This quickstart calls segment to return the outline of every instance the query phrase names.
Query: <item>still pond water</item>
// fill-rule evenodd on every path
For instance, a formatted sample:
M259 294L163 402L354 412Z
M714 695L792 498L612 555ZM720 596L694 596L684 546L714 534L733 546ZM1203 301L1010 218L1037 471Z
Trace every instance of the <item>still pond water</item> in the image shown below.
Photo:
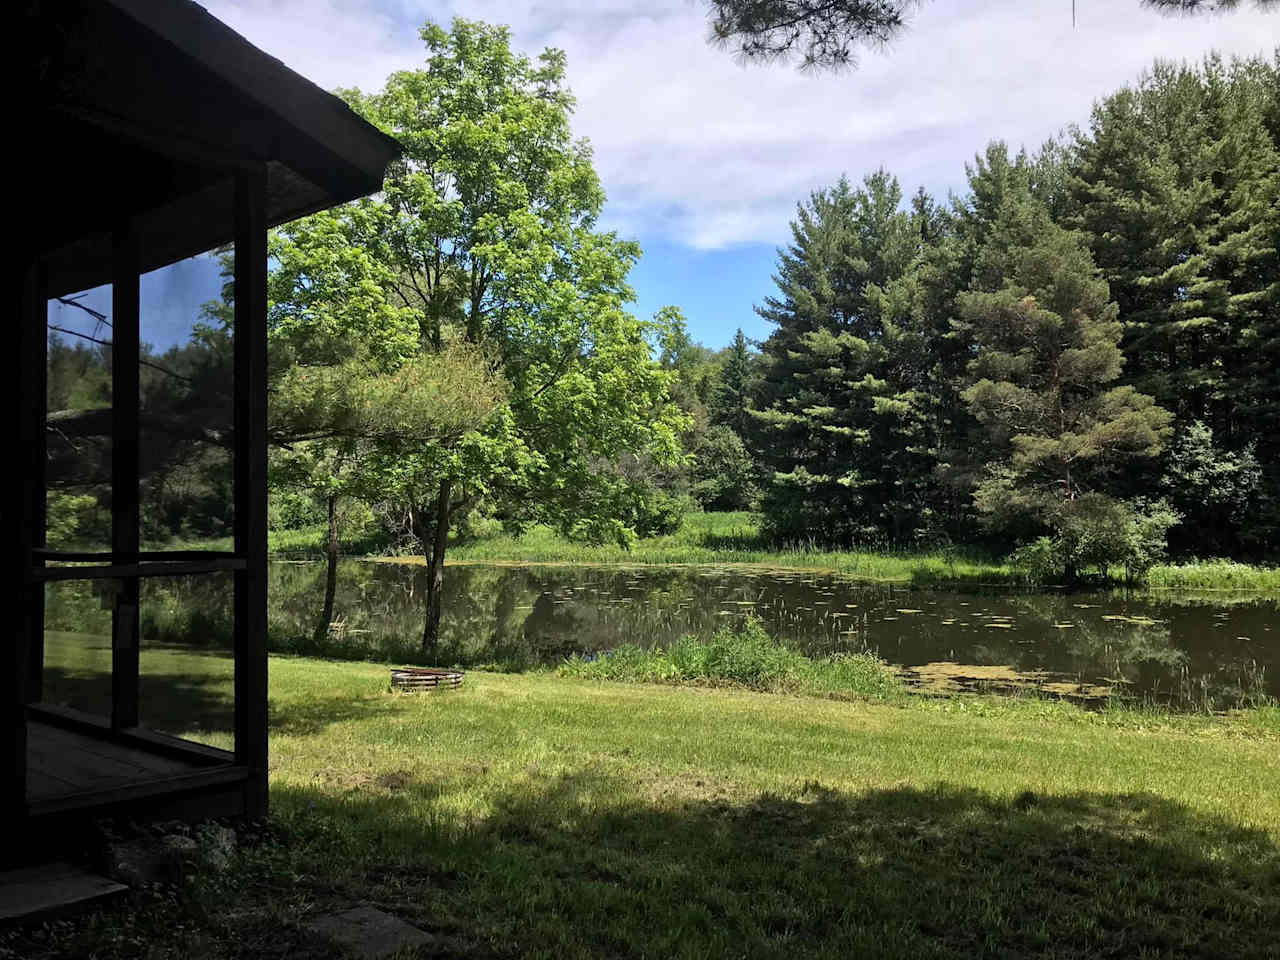
M1114 694L1220 708L1250 703L1260 694L1280 697L1280 604L1276 599L1234 594L1020 593L1006 589L989 593L956 593L859 582L819 573L691 567L504 566L459 564L446 567L441 660L514 666L557 663L572 654L607 651L627 642L660 647L683 635L709 636L754 614L775 638L810 655L870 650L901 669L912 684L934 691L1034 688L1073 699L1091 700ZM346 642L391 652L420 638L425 571L421 566L347 560L341 568L336 633ZM306 630L319 608L324 573L320 563L281 563L273 565L272 617L281 627Z

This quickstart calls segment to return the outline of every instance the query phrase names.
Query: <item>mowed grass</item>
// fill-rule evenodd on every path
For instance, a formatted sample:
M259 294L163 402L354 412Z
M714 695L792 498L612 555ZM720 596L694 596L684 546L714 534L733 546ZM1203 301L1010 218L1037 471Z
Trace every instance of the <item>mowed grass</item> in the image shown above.
M85 919L51 943L22 941L26 956L246 957L329 957L298 931L318 911L371 903L439 936L437 947L420 956L584 958L591 957L1273 957L1280 940L1280 711L1270 708L1215 719L1089 712L1065 704L980 698L838 701L734 689L628 684L556 676L470 673L459 692L413 696L388 693L386 666L275 657L271 663L273 840L247 847L230 873L203 877L182 897Z

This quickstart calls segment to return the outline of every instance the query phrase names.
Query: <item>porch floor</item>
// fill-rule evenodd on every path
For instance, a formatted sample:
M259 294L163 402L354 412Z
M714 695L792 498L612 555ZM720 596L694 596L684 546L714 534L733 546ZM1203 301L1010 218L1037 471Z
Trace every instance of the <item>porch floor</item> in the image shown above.
M37 721L28 720L28 739L27 801L31 803L82 793L116 789L208 769L208 766L171 756L146 751Z

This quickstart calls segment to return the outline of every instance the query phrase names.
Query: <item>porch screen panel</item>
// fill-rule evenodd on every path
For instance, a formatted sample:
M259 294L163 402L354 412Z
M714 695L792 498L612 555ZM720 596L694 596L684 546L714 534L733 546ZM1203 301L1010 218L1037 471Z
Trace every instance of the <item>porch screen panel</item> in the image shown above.
M76 580L56 581L45 584L44 649L43 677L39 702L44 705L71 709L102 718L111 716L112 689L112 612L120 581L107 579L94 581Z
M46 459L46 498L45 547L55 550L106 551L111 550L112 412L112 288L110 284L49 300L47 312Z
M148 729L229 750L234 746L234 579L230 571L209 574L150 578L142 580L140 594L140 677L139 704L140 724Z
M145 552L179 551L188 558L234 550L234 252L228 248L185 259L141 275L139 301L139 516L141 549ZM139 602L139 724L148 729L227 749L234 746L234 575L228 570L141 579Z
M231 275L234 266L233 253L208 252L141 275L140 283L139 452L140 537L142 550L230 550L234 527L233 459L232 455L234 386Z

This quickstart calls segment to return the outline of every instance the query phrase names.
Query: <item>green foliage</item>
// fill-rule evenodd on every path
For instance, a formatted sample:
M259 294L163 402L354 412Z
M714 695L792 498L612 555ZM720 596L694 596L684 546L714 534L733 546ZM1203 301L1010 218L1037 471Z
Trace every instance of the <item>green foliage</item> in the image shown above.
M766 470L765 509L773 538L783 541L814 539L830 542L905 540L923 523L920 501L931 484L936 456L923 356L909 306L908 272L917 256L926 227L923 211L911 214L901 211L902 194L896 179L879 170L856 189L845 179L829 190L817 192L798 208L791 245L779 254L777 297L769 297L758 312L778 327L762 345L750 443Z
M53 490L48 493L46 508L46 535L49 543L63 549L79 545L110 542L111 514L109 509L105 509L96 496L88 494L71 494Z
M650 322L639 322L622 308L631 295L625 275L640 252L635 246L594 228L604 199L586 143L571 137L572 96L564 85L564 55L548 49L535 61L510 51L508 30L457 19L449 31L431 24L421 31L428 55L424 69L395 73L377 95L349 95L355 106L401 141L407 152L390 170L381 197L359 204L373 232L372 247L397 273L396 294L417 319L421 343L432 352L458 340L491 351L511 392L505 406L454 445L400 450L380 462L381 488L418 518L417 531L432 539L424 509L449 485L445 510L485 498L516 526L536 520L551 522L569 534L595 540L625 540L633 536L634 500L646 488L632 485L623 471L601 468L627 452L664 463L678 457L681 418L665 401L673 376L650 358L648 343L676 335L672 318L664 313Z
M994 550L1056 534L1050 521L1060 504L1093 493L1124 503L1162 494L1185 519L1172 533L1173 548L1266 556L1280 541L1280 332L1280 58L1225 62L1212 57L1198 67L1159 64L1137 83L1098 102L1090 126L1028 154L994 141L967 167L968 191L941 207L920 191L907 204L890 176L877 172L855 190L845 181L802 204L777 269L778 294L758 309L775 327L756 363L743 437L761 469L771 538L811 544L971 542L983 533ZM1177 449L1159 457L1173 436Z
M1085 570L1096 570L1103 582L1110 578L1112 570L1122 570L1127 583L1145 582L1152 568L1165 558L1168 530L1178 522L1179 516L1164 500L1149 504L1121 502L1100 494L1092 493L1060 504L1049 520L1053 535L1039 537L1015 551L1013 560L1031 582L1042 584L1061 580L1076 581Z
M1080 133L1071 175L1066 220L1083 231L1125 320L1126 379L1175 414L1180 433L1197 421L1208 427L1227 452L1242 453L1252 442L1262 473L1255 515L1239 538L1256 552L1275 547L1280 494L1280 282L1280 132L1275 123L1280 95L1280 58L1224 61L1213 55L1198 67L1161 62L1140 79L1097 103L1088 131ZM1225 548L1237 548L1235 531L1227 530ZM1218 508L1203 524L1229 518ZM1193 538L1183 531L1178 540L1188 546Z
M759 496L755 483L756 467L740 436L727 426L717 425L708 428L693 452L694 462L691 472L693 482L691 492L703 509L719 511L753 509Z
M324 511L315 498L299 491L288 489L271 491L268 500L268 526L270 530L295 530L325 522Z
M724 351L725 357L717 379L710 391L711 420L715 424L729 427L740 437L748 436L751 426L750 413L753 382L755 376L756 356L751 350L741 328L738 328L728 348Z
M843 698L897 699L905 692L901 678L879 658L869 654L846 654L814 659L791 650L769 636L756 618L749 618L738 629L723 628L707 641L685 636L665 650L628 645L598 654L571 657L558 669L561 676L598 680L718 686L731 685L766 691Z
M1261 484L1262 472L1251 442L1239 451L1224 450L1215 443L1212 427L1196 419L1179 431L1167 453L1160 488L1185 521L1175 528L1174 535L1183 549L1215 554L1227 554L1238 548L1251 507L1251 501Z
M1080 239L1052 222L1045 208L1025 192L1003 198L1000 213L976 263L984 288L965 292L958 299L965 328L978 349L969 364L970 385L961 396L986 432L990 459L974 494L975 504L995 528L1018 530L1020 523L1052 525L1071 516L1078 498L1096 506L1110 476L1128 460L1158 455L1169 432L1170 414L1130 386L1110 387L1123 369L1117 309Z

